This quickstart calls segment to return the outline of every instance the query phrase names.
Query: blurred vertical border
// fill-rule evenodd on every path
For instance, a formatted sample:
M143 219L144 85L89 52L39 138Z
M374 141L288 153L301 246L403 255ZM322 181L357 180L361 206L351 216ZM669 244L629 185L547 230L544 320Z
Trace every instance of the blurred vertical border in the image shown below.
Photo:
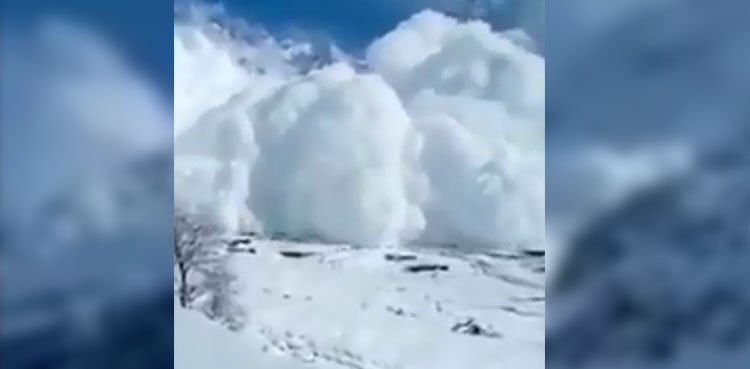
M657 369L750 368L750 126L750 2L730 0L710 1L663 1L573 0L547 4L547 134L546 213L547 239L551 241L546 302L546 367L558 369Z
M0 369L45 368L173 368L173 304L169 244L173 239L172 126L173 67L173 3L165 0L0 0Z

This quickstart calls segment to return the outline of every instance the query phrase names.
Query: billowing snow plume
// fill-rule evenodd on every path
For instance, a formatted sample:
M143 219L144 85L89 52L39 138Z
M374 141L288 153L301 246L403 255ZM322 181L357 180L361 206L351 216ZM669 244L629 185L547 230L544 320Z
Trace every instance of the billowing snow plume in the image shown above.
M215 26L175 24L175 205L211 215L230 231L247 229L371 245L420 241L485 248L508 247L541 247L544 242L544 104L544 60L517 43L517 37L494 32L481 22L461 23L429 10L416 15L368 47L364 73L346 63L336 63L305 74L290 72L292 51L269 40L239 47L236 40L211 33L221 33Z

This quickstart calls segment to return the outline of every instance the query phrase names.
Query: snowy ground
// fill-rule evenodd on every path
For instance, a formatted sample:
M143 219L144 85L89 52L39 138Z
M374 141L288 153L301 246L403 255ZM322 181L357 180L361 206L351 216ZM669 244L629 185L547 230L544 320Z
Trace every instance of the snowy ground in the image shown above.
M204 349L233 363L228 368L287 368L268 361L275 356L286 357L287 362L308 365L313 368L361 368L366 369L399 368L451 369L544 368L544 259L538 255L489 254L469 256L431 249L361 249L345 246L304 244L276 241L257 241L251 245L252 250L235 251L231 265L240 279L240 302L247 310L249 321L247 326L234 337L228 331L220 333L233 344ZM177 332L191 328L178 321L175 325L175 352L186 352L186 346L201 345L209 335ZM216 367L216 362L206 361L206 366L191 358L192 366L182 365L186 358L175 355L175 368L199 368ZM267 361L269 366L258 366Z
M175 323L174 360L174 367L184 369L218 368L227 369L254 368L265 368L284 369L305 368L305 365L296 363L289 359L280 358L268 353L264 353L259 345L252 345L242 340L225 329L207 320L198 313L180 309L175 301L174 318Z

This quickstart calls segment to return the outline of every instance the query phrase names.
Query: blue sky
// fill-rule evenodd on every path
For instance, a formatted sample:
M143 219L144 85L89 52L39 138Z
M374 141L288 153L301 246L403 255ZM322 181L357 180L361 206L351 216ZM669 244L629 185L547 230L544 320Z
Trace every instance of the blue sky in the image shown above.
M373 39L386 33L397 24L419 10L429 7L446 8L461 1L459 0L227 0L223 1L212 1L208 3L219 3L225 6L230 16L239 17L262 24L276 34L298 29L323 33L334 40L342 47L349 50L363 48Z
M462 14L469 0L208 0L204 3L223 5L231 17L238 17L264 26L277 36L283 36L286 31L303 31L315 34L322 34L332 39L341 47L351 53L355 53L365 47L375 38L381 36L391 30L399 23L415 13L428 8L455 14ZM541 11L544 0L480 0L494 10L487 20L496 28L504 29L531 25L535 38L542 39L543 27L532 23L539 21L534 14ZM182 2L190 2L190 0L176 0Z
M356 48L361 47L377 36L381 35L390 29L398 22L408 16L410 8L400 6L394 6L390 0L380 1L322 0L317 1L303 0L260 1L250 0L226 0L224 4L231 16L240 16L250 20L259 22L273 31L278 32L283 32L291 28L309 29L325 33L347 48Z

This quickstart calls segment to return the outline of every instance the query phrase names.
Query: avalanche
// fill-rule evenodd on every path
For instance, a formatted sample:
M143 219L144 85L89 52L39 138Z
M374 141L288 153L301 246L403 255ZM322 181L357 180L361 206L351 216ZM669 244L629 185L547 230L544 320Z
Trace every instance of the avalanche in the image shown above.
M298 72L292 59L305 48L283 46L267 36L253 43L237 39L214 24L186 19L175 24L175 205L213 218L229 232L250 230L366 245L415 243L459 244L467 249L524 249L545 247L545 181L545 61L522 45L513 34L498 33L482 22L461 22L427 10L406 21L368 47L361 67L348 62L335 62L307 73Z

